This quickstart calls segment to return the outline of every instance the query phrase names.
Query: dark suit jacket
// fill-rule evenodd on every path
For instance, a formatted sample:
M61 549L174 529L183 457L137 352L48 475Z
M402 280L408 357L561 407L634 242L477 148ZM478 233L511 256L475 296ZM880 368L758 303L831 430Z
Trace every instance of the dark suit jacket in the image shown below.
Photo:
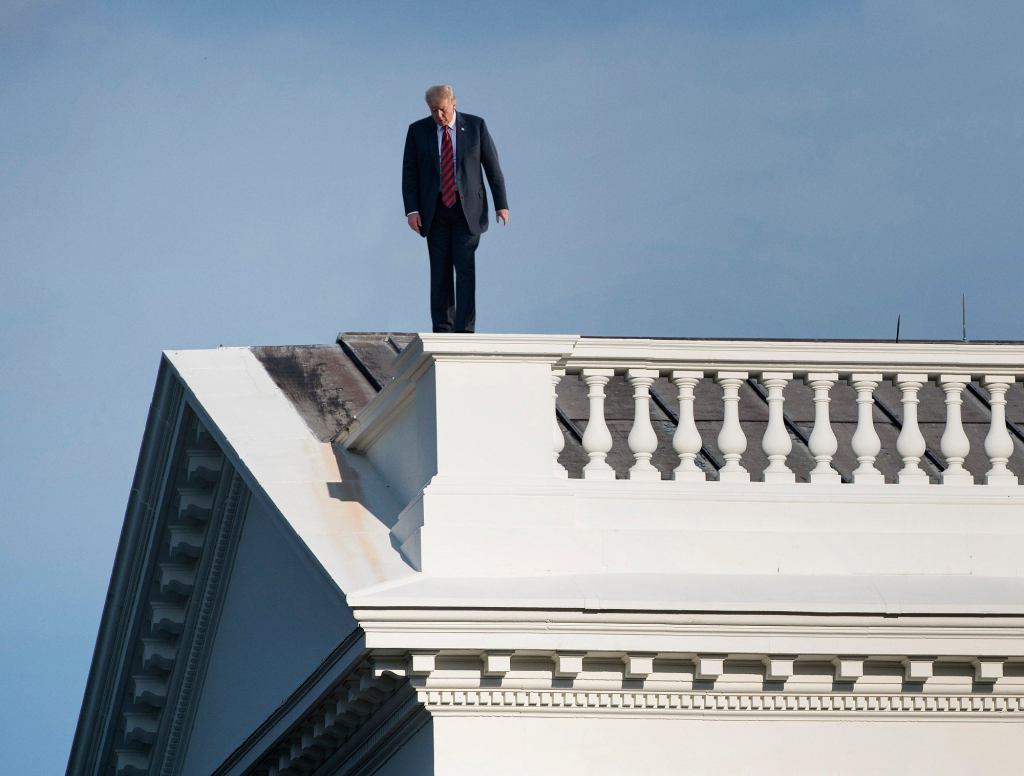
M497 151L483 119L457 110L455 121L455 183L461 205L471 234L479 234L487 230L489 223L488 202L483 183L484 171L492 193L496 210L508 209L504 180L499 163ZM440 191L440 165L436 124L431 116L410 124L404 149L402 185L405 212L418 211L421 217L421 234L425 236L429 231Z

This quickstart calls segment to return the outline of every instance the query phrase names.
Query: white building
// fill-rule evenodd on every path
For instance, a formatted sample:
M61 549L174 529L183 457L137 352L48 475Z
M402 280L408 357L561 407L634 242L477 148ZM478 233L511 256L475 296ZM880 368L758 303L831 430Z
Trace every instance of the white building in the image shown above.
M1024 421L1024 344L608 339L557 336L425 335L342 335L337 346L167 352L160 370L68 770L72 774L645 774L1016 773L1024 757Z

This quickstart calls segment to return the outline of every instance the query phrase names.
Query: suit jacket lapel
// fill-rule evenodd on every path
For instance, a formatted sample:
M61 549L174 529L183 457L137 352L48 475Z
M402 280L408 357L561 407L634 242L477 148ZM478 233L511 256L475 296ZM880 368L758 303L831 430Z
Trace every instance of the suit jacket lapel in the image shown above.
M456 178L462 169L462 162L464 155L466 143L465 132L465 121L462 113L457 111L455 121L455 131L457 135L456 140L455 152L456 160L455 158Z
M437 125L431 117L425 126L424 131L424 142L428 143L427 147L433 150L431 155L438 178L440 177L440 159L437 132Z

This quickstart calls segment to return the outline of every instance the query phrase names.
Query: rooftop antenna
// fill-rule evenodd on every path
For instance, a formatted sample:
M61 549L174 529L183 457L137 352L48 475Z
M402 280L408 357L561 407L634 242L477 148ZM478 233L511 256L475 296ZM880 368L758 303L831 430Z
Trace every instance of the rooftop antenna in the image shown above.
M897 318L896 329L896 341L899 342L900 338L900 333L901 317L899 314Z
M965 342L967 341L967 332L966 311L966 307L965 294L962 294L962 341Z

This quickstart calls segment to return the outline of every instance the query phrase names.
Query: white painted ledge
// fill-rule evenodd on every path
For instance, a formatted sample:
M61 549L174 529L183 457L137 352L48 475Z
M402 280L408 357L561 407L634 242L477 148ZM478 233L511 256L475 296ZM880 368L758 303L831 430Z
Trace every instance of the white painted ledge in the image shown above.
M856 613L862 615L923 615L1024 616L1024 579L959 575L931 575L798 576L790 575L648 574L618 574L560 575L503 578L491 577L440 578L423 575L354 592L347 599L356 608L423 608L450 609L477 608L538 609L582 611L639 611L798 613Z
M411 573L391 545L388 528L358 500L338 498L339 490L373 487L372 478L363 478L358 485L345 482L331 445L315 438L292 405L248 348L220 348L208 350L166 351L165 356L182 381L194 407L233 464L243 473L250 488L264 494L342 590L355 589Z

